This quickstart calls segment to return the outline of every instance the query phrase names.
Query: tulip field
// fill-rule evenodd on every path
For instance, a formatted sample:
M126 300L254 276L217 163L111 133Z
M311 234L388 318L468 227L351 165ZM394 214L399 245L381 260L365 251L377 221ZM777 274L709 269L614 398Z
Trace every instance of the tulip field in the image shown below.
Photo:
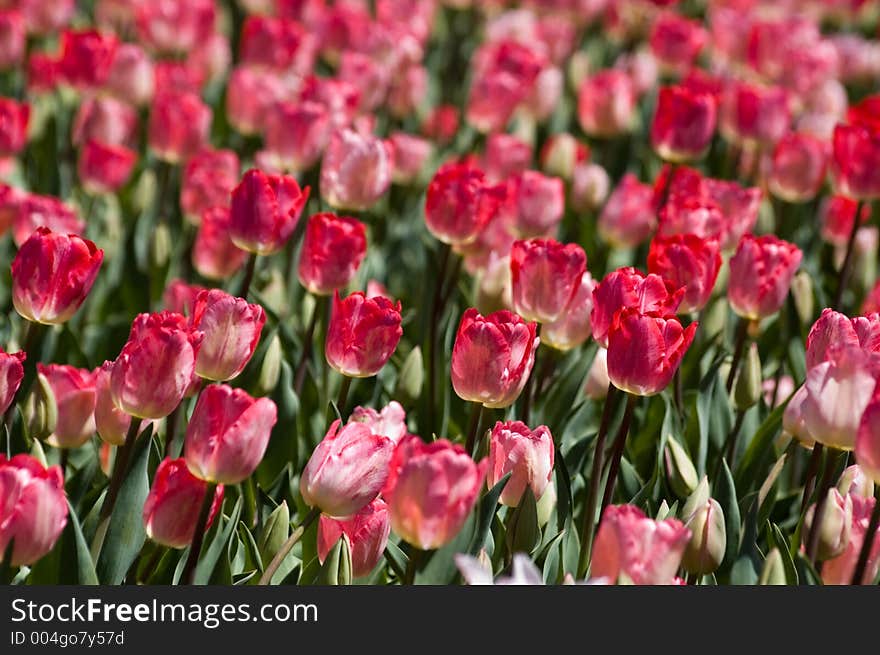
M830 585L877 584L880 577L880 228L880 2L857 0L0 0L0 554L0 583L12 585Z

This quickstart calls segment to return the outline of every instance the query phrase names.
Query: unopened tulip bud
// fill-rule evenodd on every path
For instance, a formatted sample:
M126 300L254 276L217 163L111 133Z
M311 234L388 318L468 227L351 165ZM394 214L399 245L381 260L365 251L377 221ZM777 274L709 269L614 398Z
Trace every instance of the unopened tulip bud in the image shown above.
M864 498L869 498L874 497L874 482L865 472L860 465L855 464L846 468L841 476L837 486L838 491L843 495L854 494Z
M694 514L698 509L706 504L710 498L710 494L708 477L704 475L700 480L696 488L686 500L680 515L686 519Z
M258 542L258 547L262 561L266 563L270 562L274 556L280 549L289 536L290 526L290 512L286 501L282 501L280 505L272 512L266 520Z
M540 538L540 530L538 521L537 504L533 493L528 488L523 495L519 503L510 514L507 522L505 534L508 552L513 553L521 552L530 553L536 546Z
M843 496L835 487L828 490L822 522L819 528L819 542L817 556L819 560L831 559L843 553L846 549L850 542L853 519L853 502L850 495ZM809 506L804 518L804 528L801 534L806 538L811 532L816 509L816 504Z
M28 397L25 414L28 421L28 434L37 439L44 439L55 432L58 419L58 407L52 387L47 378L38 372L36 379L36 384Z
M600 165L589 161L575 166L572 176L570 198L573 208L579 211L588 211L595 210L602 206L608 197L611 185L610 177L605 169Z
M806 271L799 271L792 280L791 289L791 293L797 314L800 320L802 325L808 325L812 322L815 315L815 301L813 291L812 276Z
M352 568L351 547L348 537L343 534L336 542L324 559L317 577L316 584L333 586L351 584L352 577L351 566Z
M777 548L773 548L767 556L758 582L759 585L786 585L787 583L784 564L780 552Z
M557 495L555 483L551 480L541 497L538 501L537 505L538 525L543 528L548 523L557 504Z
M682 498L686 498L695 491L699 483L697 471L684 449L675 438L669 435L667 441L667 446L664 453L664 460L668 482L676 494Z
M698 508L686 523L687 527L691 530L692 536L683 556L682 564L687 571L694 574L704 575L715 571L724 559L727 545L726 527L723 512L717 501L711 498L702 507Z
M170 230L166 223L162 222L154 228L152 235L150 246L150 260L153 267L158 268L162 268L169 260L173 248Z
M281 368L281 364L283 360L283 354L281 340L277 332L273 335L266 350L260 370L258 383L258 387L262 393L267 394L271 393L277 385L280 377Z
M394 396L398 398L405 405L412 404L420 397L424 379L424 368L423 359L420 347L416 346L410 352L407 356L399 372L395 386Z
M745 360L738 373L734 389L733 399L736 409L744 411L758 402L761 398L763 381L760 361L757 344L752 342L747 353Z
M593 400L600 400L605 398L607 394L610 381L608 377L607 366L607 349L599 347L590 368L584 388L584 394Z

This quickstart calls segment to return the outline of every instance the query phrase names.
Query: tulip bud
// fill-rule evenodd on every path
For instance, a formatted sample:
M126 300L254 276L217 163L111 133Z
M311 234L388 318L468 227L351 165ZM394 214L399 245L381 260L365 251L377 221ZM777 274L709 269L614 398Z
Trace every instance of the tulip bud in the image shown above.
M144 505L142 514L147 536L158 543L173 548L181 549L190 545L193 539L198 517L206 495L207 483L191 474L183 459L173 459L167 458L160 463ZM212 504L205 530L209 528L221 507L224 493L224 485L218 485L215 490Z
M281 366L284 357L282 348L281 339L276 331L272 336L266 349L260 370L258 382L258 387L262 394L270 394L276 387L280 378Z
M37 439L44 439L55 432L58 419L58 409L52 386L44 375L37 373L36 383L27 400L27 406L25 414L28 420L28 433Z
M5 414L13 402L24 376L23 364L26 359L26 352L6 353L0 347L0 415Z
M843 553L846 549L850 541L853 519L853 502L850 495L843 496L835 487L828 490L822 522L819 528L819 544L817 554L819 560L831 559ZM804 527L802 534L805 540L811 533L817 505L813 504L808 508L804 518Z
M332 549L344 541L350 556L349 568L351 577L357 578L368 575L375 567L381 559L386 546L391 527L386 502L377 498L363 508L348 520L339 520L323 515L319 518L318 533L318 559L325 563L333 558Z
M608 377L607 366L607 349L599 346L592 363L587 378L584 389L584 394L593 400L601 400L606 397L610 381Z
M508 552L513 553L521 552L530 553L539 542L541 533L539 527L536 501L531 489L527 489L523 494L518 506L513 509L507 521L505 534Z
M787 581L784 564L780 552L777 548L773 548L766 557L764 565L758 583L760 585L786 585Z
M682 562L685 569L690 573L704 575L715 571L724 559L727 543L726 530L723 512L719 504L711 497L708 502L696 510L686 524L693 534L685 551Z
M171 256L173 247L170 230L166 223L162 222L154 228L152 235L150 247L150 261L153 267L158 268L164 267L168 262Z
M699 483L698 475L694 466L684 449L673 436L669 435L667 439L667 444L664 454L664 460L668 482L674 491L679 497L686 498L695 491Z
M261 559L265 565L271 560L288 538L290 529L290 514L287 502L283 500L280 505L274 509L267 519L263 527L258 544Z
M792 280L791 287L791 293L798 317L803 325L809 324L815 314L815 305L811 275L806 271L799 271Z
M708 477L704 475L700 480L696 488L686 500L680 514L682 517L687 518L695 514L698 509L706 505L710 498L710 494Z
M420 397L424 379L424 368L423 359L420 347L416 345L407 356L399 372L395 386L394 394L405 406L413 403Z
M440 167L428 185L425 208L425 220L427 228L436 238L445 243L453 245L461 245L473 242L497 213L505 195L503 187L492 186L486 179L485 173L472 165L462 163L449 163Z
M541 167L547 174L567 180L571 180L578 164L589 158L589 149L569 133L557 133L548 138L541 152Z
M59 466L46 467L32 456L20 454L8 459L0 453L0 487L4 502L3 520L0 524L0 563L6 555L9 544L13 543L11 560L6 566L18 567L32 564L51 551L67 523L68 507L64 490L63 473Z
M542 528L548 523L557 504L557 495L555 483L551 480L537 503L537 507L538 525Z
M838 491L843 495L853 494L865 498L869 498L874 497L874 482L859 465L854 464L846 468L841 476L837 486ZM865 416L863 415L863 425L865 422ZM859 454L857 450L856 458Z
M17 155L26 145L28 136L28 125L30 114L30 106L7 98L0 98L0 157L8 157Z
M591 162L575 165L571 182L570 201L574 209L581 212L596 210L603 205L608 197L611 184L610 178L604 167Z
M357 378L370 377L379 372L394 352L402 335L400 301L395 303L384 297L367 298L363 292L355 292L341 300L337 289L334 296L331 314L326 337L325 356L329 365L344 376Z
M763 381L760 361L757 344L752 342L749 347L746 358L737 375L733 396L736 409L744 411L758 402L761 398Z

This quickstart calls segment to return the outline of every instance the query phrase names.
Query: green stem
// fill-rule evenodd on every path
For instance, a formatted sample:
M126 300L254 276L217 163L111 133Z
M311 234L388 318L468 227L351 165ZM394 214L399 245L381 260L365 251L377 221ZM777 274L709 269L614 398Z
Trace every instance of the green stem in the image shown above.
M349 392L352 382L352 378L347 376L343 376L338 393L336 405L341 416L346 417L345 409L348 398Z
M851 274L855 242L858 230L860 226L860 217L863 201L859 200L857 204L853 225L847 244L847 248L844 260L840 271L839 280L832 307L840 311L844 294L848 285Z
M271 583L272 578L285 558L302 537L305 531L314 521L320 513L319 508L312 508L306 516L298 528L294 531L277 552L259 580L259 585L267 585Z
M821 534L821 529L820 527L823 522L827 504L828 491L831 486L831 481L832 475L835 465L835 459L832 452L829 448L826 458L823 474L817 489L817 497L815 510L808 535L806 553L810 562L815 564L817 560L819 541Z
M601 506L602 511L610 504L615 489L616 481L630 426L634 409L638 396L628 394L625 410L621 425L614 443L610 464ZM601 523L601 512L600 514L600 525Z
M465 448L468 455L474 455L474 450L476 445L482 419L484 407L482 403L477 402L473 402Z
M257 254L251 254L248 258L244 275L238 296L242 298L246 299L253 280L256 267L257 258Z
M429 436L435 432L435 417L437 393L437 378L438 325L443 312L443 288L451 250L449 244L441 243L440 248L438 269L428 319L428 391L427 422L425 431Z
M299 397L302 393L304 384L316 328L321 312L321 307L325 300L323 297L315 297L313 311L303 339L303 349L300 360L295 373L294 391Z
M100 514L100 523L111 516L119 492L126 475L130 458L134 449L142 419L136 417L132 417L128 432L125 441L122 446L118 448L108 489Z
M424 551L415 547L409 557L406 570L405 575L402 581L402 585L414 585L415 575L423 556Z
M732 390L737 371L744 351L747 338L748 326L748 321L740 317L737 328L734 347L733 358L726 382L726 389L729 394Z
M186 584L190 585L194 584L196 569L213 503L217 484L212 482L207 482L204 497L196 524L187 560L180 579Z

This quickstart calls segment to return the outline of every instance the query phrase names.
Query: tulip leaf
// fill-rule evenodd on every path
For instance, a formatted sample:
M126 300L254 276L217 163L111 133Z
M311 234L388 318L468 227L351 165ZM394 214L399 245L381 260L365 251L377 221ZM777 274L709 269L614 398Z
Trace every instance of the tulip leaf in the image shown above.
M740 551L740 540L742 532L741 515L737 499L736 489L732 475L728 467L726 460L722 460L719 478L715 482L713 495L721 507L724 516L726 536L726 552L721 564L723 570L732 565Z
M384 557L391 567L395 574L399 579L403 579L408 565L409 559L405 552L396 544L392 540L388 540L384 553Z
M768 521L766 524L767 540L771 547L775 546L779 551L782 558L783 567L785 571L786 580L789 585L795 585L799 584L799 578L798 571L792 558L787 540L777 525Z
M788 401L786 400L773 410L756 431L740 461L736 474L737 488L743 493L751 490L756 479L759 474L759 468L773 451L773 441L781 427L783 414Z
M200 557L195 574L194 583L198 585L208 584L230 538L238 524L242 508L242 497L238 498L230 516L222 527L218 529L208 548ZM222 520L217 520L219 525Z
M492 520L498 508L498 500L507 482L513 473L509 472L484 495L480 500L477 507L476 514L477 518L472 541L467 551L472 555L476 555L481 549L485 547L487 537L491 527Z
M95 566L90 553L90 548L83 535L82 529L75 511L68 500L68 508L69 512L67 529L71 529L75 540L78 578L77 582L81 585L98 585L99 581L95 570Z

